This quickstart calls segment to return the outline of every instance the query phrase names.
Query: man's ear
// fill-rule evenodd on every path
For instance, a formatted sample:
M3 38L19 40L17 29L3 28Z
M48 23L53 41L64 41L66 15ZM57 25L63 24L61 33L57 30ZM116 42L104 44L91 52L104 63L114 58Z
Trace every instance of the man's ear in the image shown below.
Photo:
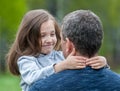
M75 48L73 44L69 39L70 38L66 38L66 51L67 53L71 53L73 49L74 48Z

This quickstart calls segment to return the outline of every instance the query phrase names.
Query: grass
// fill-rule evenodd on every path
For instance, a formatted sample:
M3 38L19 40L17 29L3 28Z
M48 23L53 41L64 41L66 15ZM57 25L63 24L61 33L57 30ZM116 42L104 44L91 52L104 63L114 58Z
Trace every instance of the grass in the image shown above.
M18 84L20 84L20 80L19 77L11 75L12 74L6 73L4 74L0 74L0 91L21 91L20 85Z

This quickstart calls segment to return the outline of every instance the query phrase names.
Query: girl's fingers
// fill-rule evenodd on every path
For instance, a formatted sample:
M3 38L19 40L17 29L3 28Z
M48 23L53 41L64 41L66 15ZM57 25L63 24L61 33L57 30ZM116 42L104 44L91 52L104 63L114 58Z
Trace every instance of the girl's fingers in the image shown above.
M94 67L98 66L102 66L101 65L100 63L95 63L97 64L91 64L90 66Z
M85 66L76 66L76 69L81 69L87 67Z
M79 62L81 63L76 64L79 66L85 66L85 63Z
M93 69L98 69L102 68L102 66L92 66Z
M94 60L90 61L86 61L86 65L89 65L99 63L98 60Z
M70 60L75 62L78 63L85 63L85 58L75 57L73 56Z

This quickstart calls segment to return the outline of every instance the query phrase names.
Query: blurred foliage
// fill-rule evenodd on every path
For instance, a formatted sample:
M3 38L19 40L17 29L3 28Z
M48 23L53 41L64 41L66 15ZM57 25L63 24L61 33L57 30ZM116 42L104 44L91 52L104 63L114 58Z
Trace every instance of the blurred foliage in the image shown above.
M7 40L8 38L8 42L11 38L12 40L18 27L18 23L19 24L24 13L27 9L26 5L25 0L12 0L11 2L8 0L1 0L0 3L0 33L2 37L6 37Z
M66 14L75 10L82 9L87 9L91 10L99 16L103 24L104 32L104 39L103 44L100 51L100 55L104 55L107 59L110 64L111 68L113 67L117 67L120 68L119 63L120 65L120 46L119 48L120 42L120 13L119 11L120 7L119 2L120 4L120 0L14 0L10 1L6 0L1 0L0 3L0 67L1 69L1 64L5 64L5 59L4 61L5 54L8 50L8 45L10 45L13 41L18 28L22 18L26 11L33 9L40 9L40 8L48 10L58 21L60 23L62 19Z
M5 0L1 0L0 3L0 72L3 71L5 71L5 55L7 51L8 47L8 46L12 41L13 43L13 40L15 36L16 31L23 15L25 11L27 11L26 3L25 0L11 0L13 1Z

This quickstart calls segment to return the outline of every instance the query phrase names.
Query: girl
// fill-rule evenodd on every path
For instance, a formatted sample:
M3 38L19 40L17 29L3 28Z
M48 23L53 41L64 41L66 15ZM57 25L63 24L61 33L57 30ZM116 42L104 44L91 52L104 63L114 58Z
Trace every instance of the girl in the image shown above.
M53 74L54 73L60 72L60 71L68 69L80 69L86 67L86 64L96 69L98 69L105 66L107 64L105 58L101 56L96 57L91 59L87 59L82 57L74 56L74 49L66 59L65 60L61 51L59 51L60 47L60 30L57 23L52 15L47 12L47 11L41 9L39 10L32 10L27 13L24 17L20 25L18 33L17 32L16 38L7 55L7 60L9 68L11 73L15 75L20 75L21 77L21 83L22 91L28 91L29 87L31 84L39 79L41 79L49 76ZM95 60L91 62L93 63L90 63L90 60Z

